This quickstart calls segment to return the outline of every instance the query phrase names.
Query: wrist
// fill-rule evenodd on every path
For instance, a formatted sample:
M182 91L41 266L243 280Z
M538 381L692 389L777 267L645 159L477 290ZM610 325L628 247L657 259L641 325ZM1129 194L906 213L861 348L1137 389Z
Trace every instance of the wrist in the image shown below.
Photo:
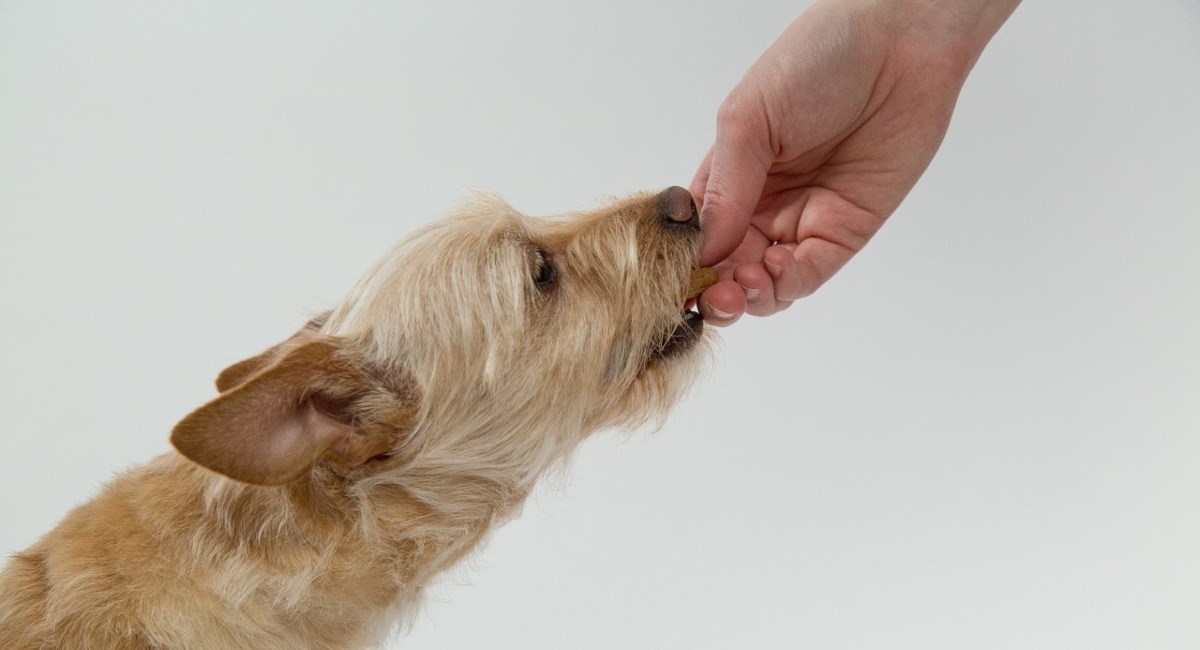
M964 73L970 69L987 44L1015 9L1021 0L848 0L858 4L872 22L886 30L892 42L932 51L964 67Z

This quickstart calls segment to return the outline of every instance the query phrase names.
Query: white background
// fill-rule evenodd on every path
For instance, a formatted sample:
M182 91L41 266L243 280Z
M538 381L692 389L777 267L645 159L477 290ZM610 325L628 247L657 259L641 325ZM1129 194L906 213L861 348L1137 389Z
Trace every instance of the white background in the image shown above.
M1200 6L1189 0L1027 2L997 36L966 86L944 147L921 183L868 249L819 293L772 320L747 319L725 332L713 369L661 432L631 436L602 434L582 449L568 475L534 496L520 520L498 531L484 551L438 586L403 646L411 648L1200 648ZM470 188L496 189L522 210L543 214L599 205L606 196L687 183L712 137L716 106L750 63L803 8L797 2L273 2L58 2L2 0L0 18L0 553L24 549L116 471L163 451L173 422L211 396L218 370L287 336L311 313L333 305L389 243L453 205Z

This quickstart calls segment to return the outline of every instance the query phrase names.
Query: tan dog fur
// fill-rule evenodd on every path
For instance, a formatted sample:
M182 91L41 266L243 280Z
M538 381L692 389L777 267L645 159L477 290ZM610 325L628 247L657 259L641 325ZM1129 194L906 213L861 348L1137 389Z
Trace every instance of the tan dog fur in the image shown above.
M343 303L279 345L220 373L217 397L182 420L171 436L177 450L118 477L33 546L14 556L0 577L0 648L195 648L355 648L377 644L416 610L423 587L477 546L491 528L513 516L540 476L565 458L588 434L608 426L635 427L660 420L695 375L701 333L681 316L699 244L699 228L662 215L680 209L681 189L639 195L594 212L543 220L524 216L494 197L483 196L405 240L369 271Z

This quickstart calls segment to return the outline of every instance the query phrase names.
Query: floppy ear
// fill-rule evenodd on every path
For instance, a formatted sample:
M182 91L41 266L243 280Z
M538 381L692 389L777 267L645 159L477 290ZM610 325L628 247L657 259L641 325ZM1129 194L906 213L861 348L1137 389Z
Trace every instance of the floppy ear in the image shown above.
M272 347L260 354L233 364L221 372L215 381L218 392L226 392L240 383L250 376L269 365L279 354L281 349L298 337L306 335L315 335L324 325L332 311L327 311L310 320L295 334L284 342Z
M265 368L253 373L241 383L185 417L172 431L171 442L181 454L202 466L239 481L260 485L281 485L301 478L326 452L350 464L362 464L373 455L386 452L398 437L393 428L386 435L364 435L357 431L349 412L356 399L378 389L363 371L338 355L338 347L329 340L317 340L279 351L287 346L277 346L275 359Z

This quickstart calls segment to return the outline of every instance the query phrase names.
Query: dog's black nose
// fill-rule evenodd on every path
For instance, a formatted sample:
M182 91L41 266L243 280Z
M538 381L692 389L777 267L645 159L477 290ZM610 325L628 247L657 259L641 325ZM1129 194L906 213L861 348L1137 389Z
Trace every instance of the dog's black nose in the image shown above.
M698 212L694 201L689 191L676 185L665 190L658 195L658 205L659 215L663 223L669 227L686 227L699 230L700 226Z

